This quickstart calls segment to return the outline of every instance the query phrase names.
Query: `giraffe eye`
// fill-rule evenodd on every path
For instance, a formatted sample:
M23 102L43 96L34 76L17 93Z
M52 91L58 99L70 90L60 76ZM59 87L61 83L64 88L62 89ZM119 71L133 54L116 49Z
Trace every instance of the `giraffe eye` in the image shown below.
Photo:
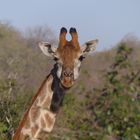
M54 61L58 61L59 59L56 57L54 57Z
M85 58L85 57L81 55L79 58L79 61L83 61Z

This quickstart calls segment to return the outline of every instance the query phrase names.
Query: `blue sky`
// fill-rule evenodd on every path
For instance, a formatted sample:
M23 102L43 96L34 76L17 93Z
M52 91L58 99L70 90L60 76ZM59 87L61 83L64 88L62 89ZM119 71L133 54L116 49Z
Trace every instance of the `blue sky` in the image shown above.
M122 39L125 35L130 34L135 35L140 39L140 0L58 0L18 0L0 0L0 21L8 21L14 26L20 29L20 30L24 30L29 27L32 27L40 25L47 25L53 29L56 33L57 36L62 25L70 29L71 26L76 27L79 33L79 40L81 44L91 39L98 38L99 40L98 50L106 49L112 47ZM68 39L70 38L68 35Z

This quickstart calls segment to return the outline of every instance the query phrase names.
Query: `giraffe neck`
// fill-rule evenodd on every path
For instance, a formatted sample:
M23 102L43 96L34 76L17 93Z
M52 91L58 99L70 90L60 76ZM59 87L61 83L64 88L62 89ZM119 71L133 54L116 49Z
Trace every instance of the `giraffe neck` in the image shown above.
M13 140L38 140L38 139L42 140L46 140L48 136L48 132L49 134L52 130L55 122L56 116L56 115L63 100L64 94L64 90L60 85L60 81L57 77L56 73L57 69L57 65L54 65L54 67L51 72L44 81L38 92L34 97L32 101L31 105L25 114L13 138Z

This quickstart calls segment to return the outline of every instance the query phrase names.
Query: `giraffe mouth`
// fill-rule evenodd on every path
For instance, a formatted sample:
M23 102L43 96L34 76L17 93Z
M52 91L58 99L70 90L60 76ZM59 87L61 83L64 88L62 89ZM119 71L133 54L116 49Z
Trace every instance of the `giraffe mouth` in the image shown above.
M65 88L71 88L73 86L74 82L73 80L65 78L64 78L59 81L61 81L61 85Z

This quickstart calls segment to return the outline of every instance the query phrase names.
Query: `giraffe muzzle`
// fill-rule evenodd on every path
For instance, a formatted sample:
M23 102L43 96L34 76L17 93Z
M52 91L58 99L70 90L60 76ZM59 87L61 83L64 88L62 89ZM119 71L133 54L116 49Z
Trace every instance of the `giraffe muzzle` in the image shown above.
M64 69L66 70L63 70L61 78L61 83L64 87L69 88L73 85L74 81L74 74L72 70L68 68Z

